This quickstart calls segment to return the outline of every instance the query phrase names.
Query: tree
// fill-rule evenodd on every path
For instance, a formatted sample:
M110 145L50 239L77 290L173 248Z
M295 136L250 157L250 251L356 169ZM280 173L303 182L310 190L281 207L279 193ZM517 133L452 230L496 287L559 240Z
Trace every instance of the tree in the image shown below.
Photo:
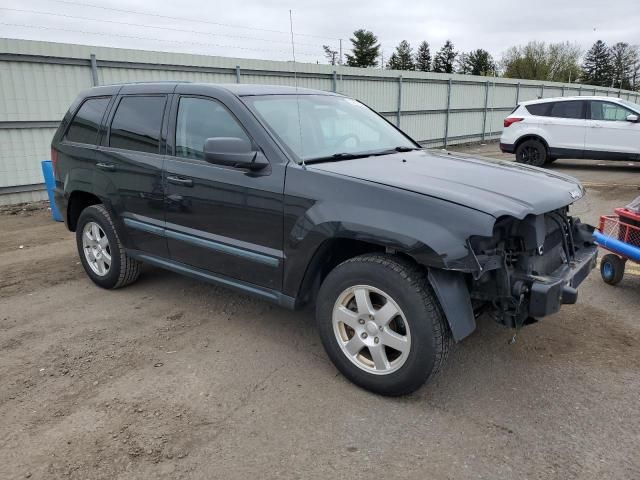
M440 73L452 73L454 66L454 62L458 52L455 52L453 43L449 40L447 40L444 45L437 53L434 58L433 63L433 71Z
M562 43L553 43L548 45L544 42L537 42L533 41L523 46L515 46L508 49L502 56L501 65L505 77L513 78L543 80L562 82L566 82L577 79L580 69L578 62L581 55L581 50L577 45L566 42Z
M604 41L597 40L585 56L582 68L582 81L588 84L600 86L610 86L612 79L612 68L611 53Z
M624 42L618 42L610 48L610 53L612 80L611 86L623 89L628 89L632 88L632 76L634 76L638 55L637 48L630 45Z
M428 42L424 41L419 45L415 58L415 69L419 71L427 72L431 70L431 64L432 60L430 52L430 48Z
M478 49L468 53L463 53L459 55L457 73L488 76L496 74L496 65L490 53L483 49Z
M379 56L380 45L378 42L378 38L370 31L359 29L354 32L353 36L350 40L352 44L352 54L346 54L347 65L355 67L360 67L364 68L369 67L374 67L378 65L377 57Z
M324 54L327 59L328 60L330 65L335 65L341 62L338 59L338 52L337 50L333 50L327 45L323 45Z
M395 52L393 52L387 65L387 68L394 70L415 70L415 65L414 63L412 49L410 45L406 40L402 40L396 48Z

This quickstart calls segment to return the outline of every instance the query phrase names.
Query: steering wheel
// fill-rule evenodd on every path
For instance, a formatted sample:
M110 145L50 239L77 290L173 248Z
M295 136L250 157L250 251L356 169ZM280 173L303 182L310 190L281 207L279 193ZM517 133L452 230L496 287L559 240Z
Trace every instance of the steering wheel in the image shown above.
M360 140L358 136L353 133L348 133L338 138L335 143L335 147L337 147L341 146L345 144L347 140L351 139L351 138L355 140L356 144L355 146L356 148L360 146Z

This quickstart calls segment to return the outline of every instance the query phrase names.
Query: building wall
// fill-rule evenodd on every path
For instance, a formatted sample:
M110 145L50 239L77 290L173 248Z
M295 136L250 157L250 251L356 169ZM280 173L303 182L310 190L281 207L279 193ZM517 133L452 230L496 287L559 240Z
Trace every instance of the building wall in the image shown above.
M501 134L503 119L518 102L543 97L579 95L610 95L638 101L638 93L580 85L472 76L357 68L299 63L295 65L289 62L242 59L9 39L0 39L0 205L45 198L40 161L50 157L50 141L57 125L78 92L97 84L169 80L220 83L258 83L284 85L294 85L297 77L298 86L342 93L363 101L425 145L435 147L494 138Z

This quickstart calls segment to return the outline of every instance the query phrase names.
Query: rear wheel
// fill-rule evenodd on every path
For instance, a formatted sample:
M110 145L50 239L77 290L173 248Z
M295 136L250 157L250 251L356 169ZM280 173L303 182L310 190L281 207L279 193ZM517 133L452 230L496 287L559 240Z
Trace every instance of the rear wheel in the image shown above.
M104 288L113 289L125 286L135 281L139 277L141 263L127 255L118 235L117 231L109 213L103 205L94 205L84 209L79 217L76 229L76 240L80 259L87 274L94 283Z
M547 160L547 153L544 145L541 141L534 139L523 141L516 149L516 162L539 167L541 167Z
M321 286L316 305L316 318L322 342L329 357L344 376L361 387L383 395L400 395L410 393L418 388L441 367L445 360L451 344L451 334L443 314L428 283L426 273L415 265L401 258L379 254L367 254L346 261L331 271Z
M616 255L612 254L607 254L602 259L600 268L602 279L607 283L611 285L616 285L623 279L625 268L625 261Z

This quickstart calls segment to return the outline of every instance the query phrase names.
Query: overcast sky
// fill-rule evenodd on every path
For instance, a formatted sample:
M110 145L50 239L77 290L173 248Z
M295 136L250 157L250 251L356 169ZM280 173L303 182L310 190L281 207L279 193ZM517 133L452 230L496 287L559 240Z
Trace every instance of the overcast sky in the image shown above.
M621 41L640 45L640 0L530 0L525 2L489 0L426 0L410 2L397 0L272 0L231 0L223 1L201 0L184 0L169 2L142 0L0 0L0 37L32 39L108 46L279 60L290 60L289 9L293 9L293 25L295 33L297 61L325 63L321 46L325 43L337 48L342 37L344 52L350 48L349 37L356 28L370 29L378 36L386 59L400 40L407 39L415 48L422 39L429 42L433 53L449 38L459 52L484 47L498 59L506 47L534 40L550 42L567 41L576 43L585 50L599 38L610 44Z

